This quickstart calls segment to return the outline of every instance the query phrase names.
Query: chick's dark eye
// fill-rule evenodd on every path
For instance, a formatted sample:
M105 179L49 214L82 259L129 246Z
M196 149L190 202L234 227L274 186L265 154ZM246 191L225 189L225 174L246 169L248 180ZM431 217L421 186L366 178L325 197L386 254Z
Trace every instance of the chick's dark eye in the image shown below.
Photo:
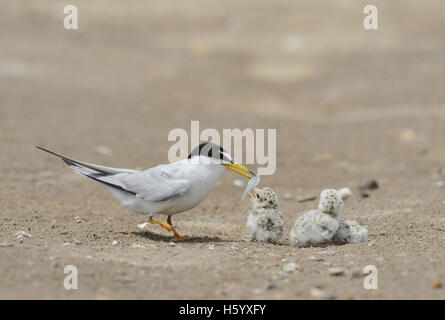
M257 196L258 200L260 197L258 193Z

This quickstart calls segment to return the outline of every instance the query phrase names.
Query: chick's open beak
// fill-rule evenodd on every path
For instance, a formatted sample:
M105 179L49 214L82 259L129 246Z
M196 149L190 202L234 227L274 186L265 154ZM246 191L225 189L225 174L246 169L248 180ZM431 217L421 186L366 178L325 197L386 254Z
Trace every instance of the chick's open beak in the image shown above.
M246 177L250 179L251 178L254 176L256 176L257 175L240 164L233 162L234 163L222 164L222 165L226 167L228 169Z

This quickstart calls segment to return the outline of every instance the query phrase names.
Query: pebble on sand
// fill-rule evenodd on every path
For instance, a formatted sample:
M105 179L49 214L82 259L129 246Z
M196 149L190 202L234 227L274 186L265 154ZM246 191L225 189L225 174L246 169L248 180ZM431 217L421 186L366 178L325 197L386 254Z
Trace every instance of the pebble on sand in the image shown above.
M329 274L332 276L340 276L344 275L344 269L339 267L334 267L329 269Z
M445 182L443 181L436 181L434 186L437 188L443 188L445 186Z
M361 270L357 269L351 272L350 277L352 279L358 279L363 277L364 275L364 274Z
M76 244L77 245L79 245L83 243L79 240L75 238L72 238L72 242Z
M25 237L30 238L34 236L24 231L18 231L18 232L14 234L14 238L15 236L17 240L21 242Z
M277 289L281 287L275 282L269 282L266 288L266 290L268 290Z
M360 183L359 189L362 190L373 190L379 188L379 186L378 182L374 179L367 179L369 180L365 180L361 185Z
M144 229L148 224L148 222L146 222L144 223L138 224L138 228L140 229Z
M323 262L325 260L319 257L311 256L308 258L308 260L313 261L319 261Z
M439 289L437 288L442 288L443 284L442 285L442 281L438 280L434 280L432 283L432 288Z
M333 294L329 293L326 291L319 288L312 288L309 293L310 293L311 298L315 299L326 300L330 300L335 299L335 296Z
M296 270L297 268L298 270L298 265L297 265L294 263L288 263L283 266L283 271L287 272L291 272Z

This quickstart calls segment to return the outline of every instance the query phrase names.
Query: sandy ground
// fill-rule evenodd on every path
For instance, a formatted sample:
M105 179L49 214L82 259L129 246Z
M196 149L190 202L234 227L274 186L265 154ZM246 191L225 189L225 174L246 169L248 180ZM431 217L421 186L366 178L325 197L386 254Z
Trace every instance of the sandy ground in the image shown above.
M64 1L37 1L16 0L0 2L0 146L0 298L63 299L166 299L170 298L227 299L313 299L314 288L319 288L325 297L365 299L445 299L445 289L432 286L433 281L445 281L445 189L436 182L444 180L445 93L443 86L445 80L444 1L373 1L379 9L379 31L365 31L362 26L364 1L204 1L73 1L79 8L79 31L65 31L62 26ZM192 238L188 241L171 243L171 236L156 226L147 227L151 232L143 232L137 227L146 217L126 213L115 199L99 185L77 175L58 160L33 148L37 144L82 160L116 167L145 168L167 162L168 134L172 128L190 129L190 120L200 120L200 128L277 128L277 169L275 175L262 177L262 185L271 186L279 193L287 230L301 213L316 206L316 201L298 203L299 196L316 195L325 187L351 187L355 196L345 204L343 218L354 219L369 227L369 240L361 244L300 249L289 247L288 236L280 246L244 241L249 200L241 200L242 188L233 186L234 174L227 172L203 204L173 220L179 232ZM362 277L353 277L368 264L378 268L379 290L365 290ZM75 265L79 271L79 290L64 290L64 266ZM381 187L362 199L356 188L366 178L376 178ZM279 271L291 261L300 267L287 274ZM330 276L331 267L343 267L344 276ZM14 235L21 230L33 236L19 241Z

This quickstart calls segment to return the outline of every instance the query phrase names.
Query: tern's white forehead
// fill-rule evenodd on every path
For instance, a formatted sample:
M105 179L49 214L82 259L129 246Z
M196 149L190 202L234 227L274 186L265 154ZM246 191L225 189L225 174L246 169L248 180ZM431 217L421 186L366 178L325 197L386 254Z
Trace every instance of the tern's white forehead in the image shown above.
M230 161L234 161L233 160L230 154L229 153L224 151L225 152L221 152L221 153L224 157Z

